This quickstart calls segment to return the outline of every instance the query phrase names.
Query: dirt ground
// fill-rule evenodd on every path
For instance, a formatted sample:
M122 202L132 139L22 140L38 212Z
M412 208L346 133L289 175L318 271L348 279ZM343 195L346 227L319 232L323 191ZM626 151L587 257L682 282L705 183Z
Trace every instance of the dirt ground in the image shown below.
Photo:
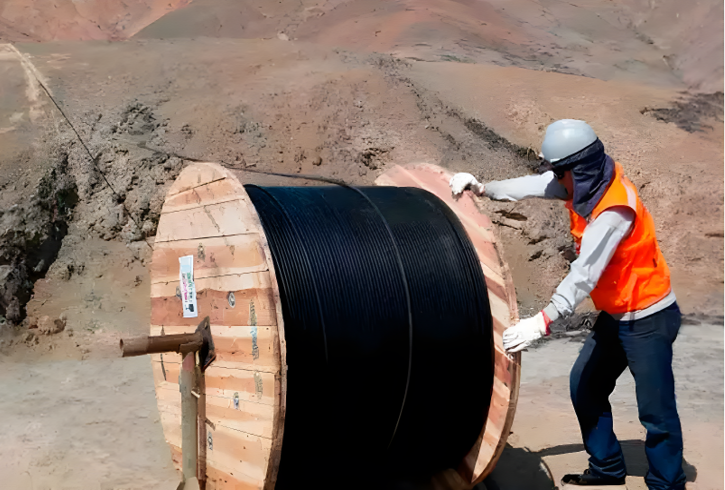
M684 12L674 2L604 1L557 2L543 1L262 1L124 2L124 9L104 2L45 2L9 0L0 7L0 287L1 417L17 422L0 428L0 477L19 489L93 488L108 489L175 488L176 476L159 426L149 362L117 359L120 336L147 333L150 303L147 265L165 192L190 158L221 162L249 183L306 185L310 182L260 175L246 170L321 175L367 186L390 165L425 161L476 174L483 182L536 172L537 152L547 123L566 117L587 119L630 177L656 220L659 241L673 273L673 285L687 321L675 346L678 401L683 420L689 489L723 488L723 187L722 2L702 1ZM555 326L556 337L524 355L524 377L510 446L487 484L490 489L551 488L564 471L582 469L586 464L568 396L568 372L583 338L592 305L584 305L575 320ZM566 271L573 254L563 205L551 202L495 203L482 199L480 208L495 221L515 281L521 317L541 309ZM626 372L614 397L616 428L624 444L634 488L644 488L643 431L637 421L632 378ZM90 157L42 86L46 86L88 146Z

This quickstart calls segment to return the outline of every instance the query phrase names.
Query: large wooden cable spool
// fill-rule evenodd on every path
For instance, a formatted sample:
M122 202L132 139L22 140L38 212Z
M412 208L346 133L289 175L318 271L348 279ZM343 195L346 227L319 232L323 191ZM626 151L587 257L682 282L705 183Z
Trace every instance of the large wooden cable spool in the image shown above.
M274 489L283 441L287 385L285 333L278 286L269 245L257 213L240 181L228 170L214 163L195 163L186 167L168 192L159 223L151 268L151 335L192 333L202 317L209 315L218 359L205 372L206 423L204 444L207 489ZM504 447L513 419L519 382L520 356L507 356L503 351L501 334L517 317L515 294L509 273L495 239L491 222L478 211L472 197L467 195L453 201L448 187L449 173L430 164L394 168L379 177L375 184L422 188L438 196L457 214L476 249L486 281L493 322L495 348L493 389L486 424L474 446L457 469L465 481L473 484L482 480L491 472ZM181 405L178 380L181 357L175 354L152 355L153 371L162 426L176 465L181 464ZM184 318L179 295L179 257L194 255L194 277L199 318Z

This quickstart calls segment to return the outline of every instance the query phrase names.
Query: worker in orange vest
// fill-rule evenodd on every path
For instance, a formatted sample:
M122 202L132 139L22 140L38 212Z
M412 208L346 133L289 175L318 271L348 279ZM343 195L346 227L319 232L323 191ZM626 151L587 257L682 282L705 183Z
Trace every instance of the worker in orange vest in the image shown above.
M671 289L669 269L657 243L653 218L641 201L635 187L624 174L622 166L606 155L602 143L588 124L577 120L559 120L548 126L540 155L553 170L541 174L481 184L470 173L455 174L450 183L453 194L459 194L467 189L495 200L514 201L534 197L564 200L570 216L571 228L578 256L565 279L559 285L548 306L531 318L524 319L504 332L503 343L507 352L519 352L550 332L550 323L571 313L589 295L600 313L573 367L570 378L571 399L579 422L585 447L589 455L589 468L581 474L566 475L561 483L571 485L624 485L626 469L621 447L613 431L612 410L608 399L620 375L628 366L635 380L639 417L647 432L645 448L650 467L645 479L649 489L685 489L685 477L682 467L683 442L680 422L676 407L672 359L672 346L681 324L681 314Z

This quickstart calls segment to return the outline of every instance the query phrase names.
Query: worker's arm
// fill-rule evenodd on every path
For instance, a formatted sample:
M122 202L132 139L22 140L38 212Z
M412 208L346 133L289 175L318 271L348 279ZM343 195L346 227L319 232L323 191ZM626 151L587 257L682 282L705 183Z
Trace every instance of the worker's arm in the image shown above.
M583 234L579 256L571 265L570 272L560 284L552 298L550 305L543 310L552 322L561 316L565 317L571 315L579 304L589 295L596 285L622 239L627 235L634 221L634 213L631 209L624 207L617 207L603 212L591 223L587 225Z
M557 288L550 304L535 316L522 320L517 324L504 332L503 339L504 348L509 352L517 352L524 349L540 338L550 334L549 325L558 318L569 316L594 288L621 241L628 233L634 221L634 211L625 207L616 207L603 212L585 228L582 238L579 257L572 263L570 272Z
M553 172L549 171L543 174L526 176L500 181L493 181L486 184L479 183L472 174L462 173L454 175L450 182L451 189L454 195L460 194L468 188L478 195L484 195L494 200L505 201L517 201L533 197L549 199L567 199L567 192L565 187L560 183Z

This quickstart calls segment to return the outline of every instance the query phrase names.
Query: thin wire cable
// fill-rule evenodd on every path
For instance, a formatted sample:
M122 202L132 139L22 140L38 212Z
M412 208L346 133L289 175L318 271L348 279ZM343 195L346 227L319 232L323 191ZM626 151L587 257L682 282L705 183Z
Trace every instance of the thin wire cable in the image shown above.
M136 226L139 231L143 229L137 220L133 216L127 208L124 201L119 194L114 188L98 164L98 158L100 154L94 157L86 144L73 124L57 102L43 82L33 72L32 75L54 105L68 124L90 159L94 167L100 174L108 187L116 197L121 204L125 212ZM147 237L144 236L143 241L153 250L153 246L148 242Z
M348 188L352 187L350 184L340 179L306 174L291 174L266 171L248 168L240 168L229 164L221 160L213 159L227 169L263 175L276 176L288 178L323 182L337 185ZM200 163L208 162L211 159L201 159L187 156L173 152L169 152L155 148L151 148L144 144L137 144L138 147L152 152L185 160Z

